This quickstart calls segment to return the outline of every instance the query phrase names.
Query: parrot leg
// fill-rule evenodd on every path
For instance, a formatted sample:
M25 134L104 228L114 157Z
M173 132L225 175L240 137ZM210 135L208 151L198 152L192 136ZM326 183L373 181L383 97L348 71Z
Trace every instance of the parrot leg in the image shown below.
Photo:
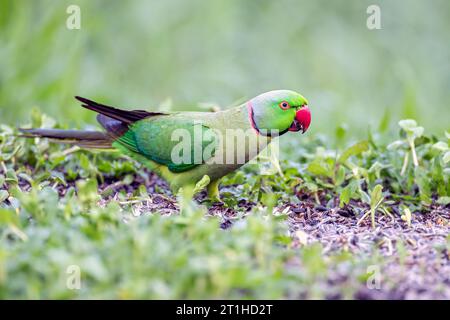
M213 202L222 202L220 198L219 192L219 188L218 188L220 181L221 180L217 179L209 183L208 187L207 185L208 198Z
M191 184L185 185L176 191L177 199L179 203L180 207L180 212L183 213L193 209L195 206L192 201L194 196L199 192L203 190L207 186L208 186L210 182L210 178L208 175L204 175L195 185Z

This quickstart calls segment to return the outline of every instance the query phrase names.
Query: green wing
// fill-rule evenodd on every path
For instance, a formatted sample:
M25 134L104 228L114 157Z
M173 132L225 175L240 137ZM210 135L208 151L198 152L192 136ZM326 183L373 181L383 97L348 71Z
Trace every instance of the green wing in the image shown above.
M166 116L154 117L141 120L133 124L127 132L116 140L119 143L131 151L141 154L153 161L165 165L173 172L181 172L189 170L206 161L214 155L218 142L218 137L216 132L199 121L191 119L183 119L171 115Z

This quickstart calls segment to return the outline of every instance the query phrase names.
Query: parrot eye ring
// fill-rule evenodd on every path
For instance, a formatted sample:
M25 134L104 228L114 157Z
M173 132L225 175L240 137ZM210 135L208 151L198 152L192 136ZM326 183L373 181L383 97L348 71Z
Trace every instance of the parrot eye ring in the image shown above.
M289 109L290 107L289 103L286 101L282 101L279 105L280 108L284 110Z

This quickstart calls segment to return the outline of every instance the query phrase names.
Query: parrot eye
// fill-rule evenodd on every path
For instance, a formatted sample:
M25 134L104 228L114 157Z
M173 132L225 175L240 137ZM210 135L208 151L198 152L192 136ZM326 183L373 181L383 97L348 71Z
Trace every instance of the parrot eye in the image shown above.
M289 109L290 107L289 103L286 101L282 101L279 105L280 108L284 110Z

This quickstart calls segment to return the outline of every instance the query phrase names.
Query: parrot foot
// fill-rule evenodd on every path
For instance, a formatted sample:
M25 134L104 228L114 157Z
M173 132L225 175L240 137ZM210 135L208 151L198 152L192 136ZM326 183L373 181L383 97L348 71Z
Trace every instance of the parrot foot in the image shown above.
M218 187L220 182L219 180L215 180L211 182L210 182L208 186L207 187L208 199L213 203L223 203L220 198L219 189Z

